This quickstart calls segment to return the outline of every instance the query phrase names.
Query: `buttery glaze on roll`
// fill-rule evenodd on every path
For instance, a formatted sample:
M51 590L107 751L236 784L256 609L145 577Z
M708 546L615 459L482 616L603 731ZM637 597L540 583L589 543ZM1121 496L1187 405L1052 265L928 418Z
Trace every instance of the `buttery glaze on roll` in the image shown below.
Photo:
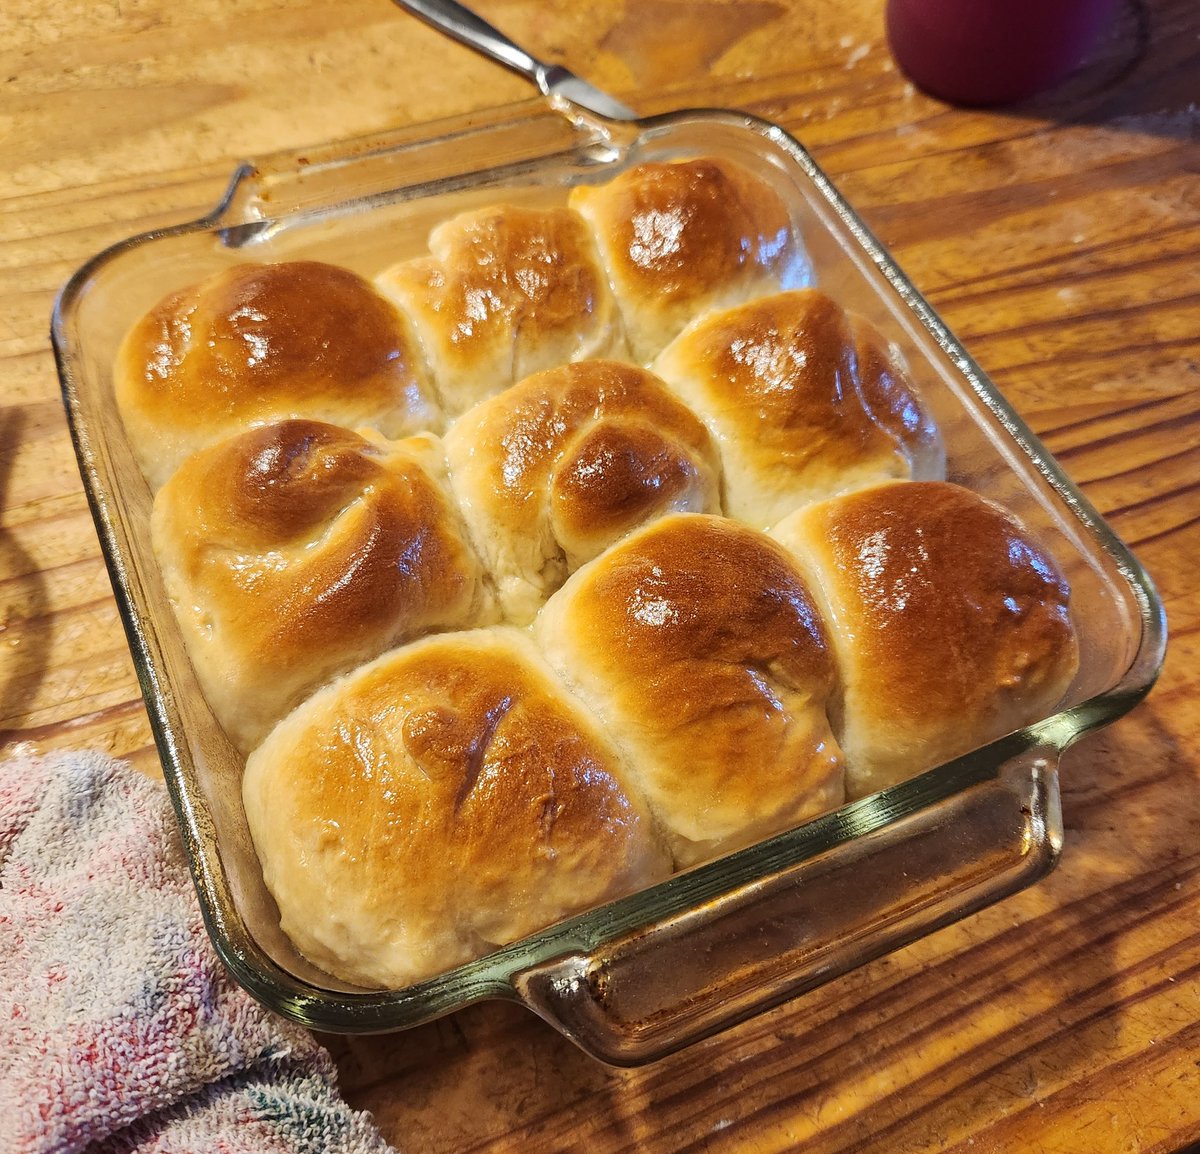
M672 343L651 367L705 420L721 447L727 514L764 530L801 505L860 485L892 478L937 479L945 469L939 432L919 395L874 328L818 290L807 289L770 295L703 318Z
M668 834L677 866L686 867L741 847L837 806L843 799L843 760L825 711L834 687L834 669L823 629L803 577L783 549L763 535L725 518L686 513L669 515L634 533L576 572L549 601L535 623L535 637L551 664L598 716L621 747L657 819Z
M618 301L633 359L645 365L692 320L708 309L725 307L764 292L806 284L810 275L807 258L783 200L769 184L740 166L723 159L707 158L665 163L642 163L600 185L575 187L568 202L589 221Z
M615 304L589 232L579 215L563 207L533 208L506 205L465 213L434 228L429 241L430 254L390 267L376 278L377 286L412 318L433 371L445 412L455 416L533 372L587 357L624 355L625 347Z
M395 650L320 691L290 715L248 759L243 785L246 814L267 884L279 907L282 927L304 956L331 973L364 986L394 988L434 975L568 916L657 882L669 874L670 859L610 742L547 669L524 633L502 628L441 635Z
M370 426L391 438L442 425L420 349L407 321L361 277L346 269L313 260L270 264L242 264L224 271L160 301L123 339L114 369L115 397L134 452L153 490L158 488L188 454L248 426L295 417L316 418L349 427Z
M649 372L632 365L610 361L584 361L536 374L469 411L453 425L445 440L452 485L469 528L495 583L506 618L520 624L529 623L548 595L574 570L637 525L670 511L719 511L719 466L715 446L703 424Z
M318 422L295 420L255 428L203 450L187 460L157 495L152 512L152 543L189 653L207 700L233 743L245 753L302 698L331 677L420 632L475 625L494 615L479 561L468 542L457 511L444 489L444 459L436 437L420 435L394 442L373 439Z
M841 675L841 699L835 713L835 730L847 756L847 795L858 798L912 776L1049 715L1065 696L1078 667L1077 642L1070 615L1068 583L1054 562L1011 514L964 488L947 482L896 482L868 488L807 507L782 521L772 533L803 565L828 623Z

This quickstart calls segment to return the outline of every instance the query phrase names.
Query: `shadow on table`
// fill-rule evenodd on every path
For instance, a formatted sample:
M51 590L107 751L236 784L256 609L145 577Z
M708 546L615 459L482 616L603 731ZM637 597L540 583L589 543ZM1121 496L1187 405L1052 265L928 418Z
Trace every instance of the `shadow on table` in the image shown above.
M1070 123L1101 125L1181 140L1200 140L1200 5L1193 0L1123 0L1116 20L1079 69L1054 89L1003 110L1012 115Z
M38 619L47 612L48 605L44 580L36 563L23 548L12 531L0 522L0 749L14 740L18 734L5 726L23 711L46 675L46 656L40 648L29 644L17 626L24 622ZM18 408L0 412L0 509L5 507L13 462L24 432L25 416Z

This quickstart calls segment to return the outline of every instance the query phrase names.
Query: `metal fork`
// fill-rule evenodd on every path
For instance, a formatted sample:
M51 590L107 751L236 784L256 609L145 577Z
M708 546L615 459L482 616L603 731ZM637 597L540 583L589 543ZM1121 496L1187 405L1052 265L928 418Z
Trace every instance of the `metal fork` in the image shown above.
M455 0L393 0L396 4L445 34L531 80L544 95L561 99L612 120L637 120L637 115L631 109L562 66L546 64L530 54L489 23Z

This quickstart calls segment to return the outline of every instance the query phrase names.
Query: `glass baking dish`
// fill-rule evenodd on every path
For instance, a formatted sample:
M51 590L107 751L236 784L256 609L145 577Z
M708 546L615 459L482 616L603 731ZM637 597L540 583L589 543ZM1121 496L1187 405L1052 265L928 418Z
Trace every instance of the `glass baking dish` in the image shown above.
M1147 575L977 367L800 145L776 126L739 112L689 111L624 123L536 101L387 136L278 156L238 169L223 203L201 221L138 236L95 257L66 284L54 312L52 336L75 447L208 928L220 956L243 985L272 1009L307 1026L333 1032L379 1032L406 1028L488 997L521 1001L599 1059L623 1065L651 1060L763 1010L1029 884L1052 868L1063 843L1056 774L1061 753L1086 731L1114 720L1149 690L1162 662L1166 634L1162 609ZM111 365L127 327L163 296L237 261L309 258L333 261L370 277L391 262L423 252L431 225L460 210L489 203L560 204L575 183L601 180L638 160L720 155L755 170L784 194L809 254L814 282L878 326L904 355L945 435L949 477L1011 508L1050 546L1071 581L1082 663L1065 707L1021 732L783 834L566 921L435 978L392 993L349 988L305 962L282 934L251 844L240 801L241 763L206 706L185 653L149 544L150 493L136 465L114 402Z

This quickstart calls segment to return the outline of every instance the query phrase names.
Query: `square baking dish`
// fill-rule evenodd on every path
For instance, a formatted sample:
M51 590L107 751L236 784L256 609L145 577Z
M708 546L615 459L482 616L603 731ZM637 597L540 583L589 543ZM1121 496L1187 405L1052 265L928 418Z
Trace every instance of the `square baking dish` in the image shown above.
M651 1060L748 1017L1029 884L1052 868L1062 845L1056 769L1062 752L1086 731L1116 719L1149 690L1161 665L1166 638L1162 608L1147 575L977 367L800 145L778 127L740 112L690 111L615 123L567 107L536 101L387 136L278 156L238 169L222 204L200 221L135 237L95 257L66 284L54 312L52 334L73 439L206 922L220 956L244 987L275 1011L313 1028L340 1033L404 1029L487 997L520 1001L599 1059L623 1065ZM149 543L151 496L132 455L114 400L111 365L124 332L162 296L237 262L308 258L341 264L369 277L388 264L423 252L430 227L457 212L491 203L558 204L577 183L602 181L637 161L722 156L759 173L783 194L810 257L812 281L875 324L899 348L944 434L948 477L1008 507L1050 547L1070 581L1082 662L1064 708L1023 731L778 836L532 935L483 958L400 991L380 992L347 987L305 962L282 934L248 834L240 797L241 762L208 709L187 658Z

